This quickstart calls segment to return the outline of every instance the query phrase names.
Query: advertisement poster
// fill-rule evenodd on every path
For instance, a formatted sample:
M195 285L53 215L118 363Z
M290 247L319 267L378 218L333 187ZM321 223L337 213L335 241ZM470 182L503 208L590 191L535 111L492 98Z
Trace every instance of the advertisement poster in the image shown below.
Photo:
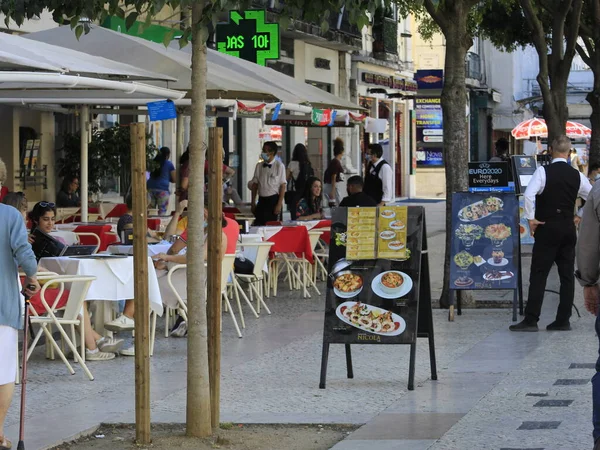
M443 118L441 104L441 99L438 97L420 98L415 99L416 129L417 151L417 164L420 166L439 166L443 165Z
M332 242L330 248L330 263L325 312L324 343L361 344L413 344L417 337L417 328L422 239L423 207L394 207L386 206L377 208L335 208L332 218Z
M508 175L509 167L507 162L468 162L469 192L489 192L492 190L499 192L512 190L509 188Z
M515 173L515 184L517 193L524 193L537 167L536 157L531 156L517 155L511 157L513 166L513 173Z
M450 286L452 290L517 289L518 276L518 241L520 234L517 222L518 200L514 194L492 193L453 193Z
M524 197L520 195L519 200L519 218L520 220L519 227L521 243L523 245L534 245L535 241L533 236L531 236L529 224L528 220L525 218L524 205Z

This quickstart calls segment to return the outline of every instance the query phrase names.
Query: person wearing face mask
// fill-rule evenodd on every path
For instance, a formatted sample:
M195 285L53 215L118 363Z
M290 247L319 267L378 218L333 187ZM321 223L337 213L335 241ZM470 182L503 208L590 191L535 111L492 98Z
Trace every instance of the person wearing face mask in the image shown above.
M588 176L589 180L593 185L599 178L600 180L600 163L594 163L589 166Z
M388 162L382 159L383 153L383 148L379 143L369 144L369 149L366 155L367 166L363 191L372 198L380 207L393 202L393 176L391 167Z
M254 225L264 225L270 221L277 221L282 211L287 182L285 166L279 161L275 159L278 151L277 144L273 141L267 141L263 146L263 151L261 155L263 162L257 164L255 170L253 178L247 185L252 192L252 199L251 206L255 219ZM256 201L258 195L258 204Z

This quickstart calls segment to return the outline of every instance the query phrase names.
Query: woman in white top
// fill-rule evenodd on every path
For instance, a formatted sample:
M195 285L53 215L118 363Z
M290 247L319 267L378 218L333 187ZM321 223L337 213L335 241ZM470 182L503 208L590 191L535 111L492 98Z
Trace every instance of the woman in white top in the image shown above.
M294 148L292 155L292 161L288 164L286 176L288 187L285 198L288 209L291 215L291 220L296 220L296 212L298 202L304 193L306 186L306 180L315 175L309 160L307 150L304 144L298 143Z

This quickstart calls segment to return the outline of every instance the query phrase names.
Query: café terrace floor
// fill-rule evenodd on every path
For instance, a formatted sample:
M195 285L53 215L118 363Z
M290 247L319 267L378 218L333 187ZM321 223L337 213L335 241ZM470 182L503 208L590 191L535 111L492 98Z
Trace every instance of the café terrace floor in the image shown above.
M539 333L511 333L506 328L512 323L509 309L467 309L450 324L445 310L434 310L438 381L431 381L426 340L418 340L415 391L407 391L409 346L353 346L354 380L347 379L343 346L331 346L326 390L318 389L321 357L323 321L323 300L315 296L309 300L285 291L267 301L274 314L255 319L246 314L247 325L243 339L238 339L227 315L223 322L222 391L221 420L244 423L339 423L366 424L335 446L335 450L391 449L412 450L448 450L521 449L568 450L591 449L591 382L598 350L592 316L584 311L580 287L575 299L583 318L572 317L573 332L545 332L545 325L553 320L558 296L547 294ZM43 346L30 359L27 393L26 437L27 449L43 449L61 443L104 422L134 422L134 358L121 357L109 362L88 363L96 379L90 382L76 364L76 375L70 376L61 360L45 361ZM185 422L186 339L164 338L163 319L159 319L155 353L151 361L152 422ZM441 207L427 205L433 282L434 289L438 283L444 239ZM18 387L8 419L7 435L16 442L18 431ZM548 288L557 288L557 275L553 271ZM524 273L529 272L527 260Z

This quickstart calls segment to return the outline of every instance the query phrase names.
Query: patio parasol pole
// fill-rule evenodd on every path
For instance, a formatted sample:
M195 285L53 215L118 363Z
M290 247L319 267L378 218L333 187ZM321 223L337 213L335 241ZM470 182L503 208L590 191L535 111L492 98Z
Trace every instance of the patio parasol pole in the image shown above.
M138 445L147 445L151 444L150 431L150 373L149 364L150 348L149 337L150 325L149 321L150 315L148 296L148 261L147 228L146 159L146 130L145 123L133 123L130 127L130 135L132 162L133 229L134 235L133 247L134 255L134 284L135 310L134 314L135 328L135 396L136 440Z
M80 112L80 161L81 159L80 168L81 173L80 176L80 189L81 211L81 222L88 222L88 151L89 135L88 131L89 123L89 105L82 105Z
M220 424L220 387L221 365L221 334L220 330L221 316L221 287L222 257L221 253L222 237L222 198L223 194L222 167L222 146L223 128L210 127L208 131L209 142L208 153L208 229L207 281L208 279L207 302L208 337L211 419L213 429L218 429Z

